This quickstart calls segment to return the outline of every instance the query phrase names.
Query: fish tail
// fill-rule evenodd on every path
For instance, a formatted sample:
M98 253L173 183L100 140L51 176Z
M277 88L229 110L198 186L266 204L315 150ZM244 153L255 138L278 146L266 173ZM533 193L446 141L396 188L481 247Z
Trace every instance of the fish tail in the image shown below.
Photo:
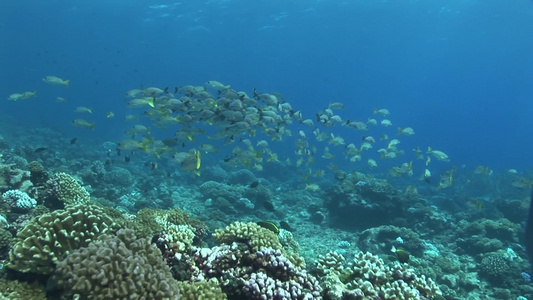
M63 85L66 87L70 86L69 85L70 80L65 80L64 82L63 80Z
M154 104L154 97L151 97L149 101L148 99L148 105L153 108L155 107Z
M201 153L200 151L196 151L196 158L197 162L196 167L197 171L200 167L201 163Z

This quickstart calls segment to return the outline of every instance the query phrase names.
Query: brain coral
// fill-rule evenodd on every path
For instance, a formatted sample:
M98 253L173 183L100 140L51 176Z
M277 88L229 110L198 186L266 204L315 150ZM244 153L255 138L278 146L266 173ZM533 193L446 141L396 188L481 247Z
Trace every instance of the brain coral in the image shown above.
M138 239L132 229L120 229L115 236L105 235L94 241L86 247L74 251L57 265L56 274L58 285L65 289L67 293L78 294L81 299L103 300L138 299L179 299L178 283L173 278L161 255L160 250L147 239Z
M115 226L113 220L105 214L104 210L100 207L92 204L82 204L70 206L63 210L57 210L51 213L45 214L30 221L17 235L15 239L15 243L9 254L10 258L9 267L21 272L27 272L43 274L49 274L54 270L55 264L71 251L86 246L100 235L104 234Z

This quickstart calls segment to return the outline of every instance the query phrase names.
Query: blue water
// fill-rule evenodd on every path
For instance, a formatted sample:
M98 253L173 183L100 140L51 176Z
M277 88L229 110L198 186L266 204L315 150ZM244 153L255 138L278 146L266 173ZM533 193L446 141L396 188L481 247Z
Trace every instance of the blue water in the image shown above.
M121 141L122 132L129 127L121 118L128 113L124 91L150 86L201 85L208 80L216 80L250 93L253 88L266 92L280 92L294 107L310 117L333 101L344 102L347 108L340 113L346 119L367 121L374 108L389 108L394 130L398 126L414 128L417 134L404 143L406 150L411 146L431 147L447 152L454 165L486 165L493 169L530 169L531 135L533 107L533 2L525 0L505 1L492 0L480 1L243 1L3 1L0 5L0 95L6 99L11 93L38 90L38 98L20 102L0 101L1 114L15 116L21 124L49 127L78 138ZM71 126L71 120L81 117L72 111L79 105L92 107L95 112L90 118L97 124L94 131ZM47 85L40 80L48 74L71 80L69 88ZM360 133L350 131L345 138L360 142ZM68 103L54 103L57 96L68 98ZM115 119L105 119L106 111L115 111Z

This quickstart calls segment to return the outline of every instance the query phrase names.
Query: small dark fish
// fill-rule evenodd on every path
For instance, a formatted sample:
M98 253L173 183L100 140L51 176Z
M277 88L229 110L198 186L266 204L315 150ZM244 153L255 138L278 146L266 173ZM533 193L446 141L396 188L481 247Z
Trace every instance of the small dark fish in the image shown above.
M176 85L174 88L174 93L177 93L178 92L178 88Z
M74 138L70 140L70 144L75 144L77 142L77 138Z
M164 89L164 93L167 94L168 94L169 87L165 87Z
M117 156L120 156L121 154L121 150L117 148L116 150L117 152Z
M410 254L406 250L400 249L396 249L396 252L395 252L399 262L401 263L405 263L409 262Z
M39 153L44 151L48 149L47 147L41 147L34 149L35 154L36 153Z
M178 145L178 140L174 138L166 138L162 140L162 142L165 146L172 147Z
M280 228L285 229L283 230L292 231L290 232L294 231L294 227L293 229L286 221L280 221Z
M157 169L157 164L158 163L154 162L149 163L151 164L151 171L153 171Z
M279 228L273 222L267 221L261 221L257 222L258 225L269 230L270 230L276 234L279 234Z
M129 156L125 156L124 161L127 163L129 163L131 159L130 158Z
M256 188L259 184L260 182L257 180L255 181L250 184L250 188Z
M268 200L263 202L263 206L268 210L273 212L275 211L275 207L271 201Z
M228 162L232 160L233 158L237 156L236 152L235 154L234 154L229 157L224 158L224 162Z

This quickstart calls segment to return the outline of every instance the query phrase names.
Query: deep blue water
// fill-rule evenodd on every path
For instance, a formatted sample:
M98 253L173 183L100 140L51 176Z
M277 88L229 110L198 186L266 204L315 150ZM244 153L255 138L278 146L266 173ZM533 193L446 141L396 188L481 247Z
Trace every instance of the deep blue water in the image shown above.
M453 165L485 165L495 169L515 168L525 170L531 168L531 135L533 124L533 3L527 0L443 1L271 1L242 1L3 1L0 5L0 96L6 98L13 93L38 90L38 98L18 102L0 101L0 113L15 116L19 122L33 126L49 127L79 138L120 141L123 137L122 132L129 127L121 118L130 111L126 107L125 90L150 86L201 85L208 80L216 80L250 93L253 88L266 92L278 91L297 109L310 117L333 101L344 102L347 108L340 113L346 119L367 121L374 108L389 108L395 131L397 126L414 128L417 135L401 140L405 149L430 146L450 154ZM95 131L72 127L70 122L79 116L72 111L78 105L93 107L95 113L88 118L97 123ZM40 80L49 74L72 80L68 88L47 85ZM344 137L359 142L361 133L350 131ZM57 96L67 97L68 103L54 103ZM115 111L116 118L106 119L106 111Z

